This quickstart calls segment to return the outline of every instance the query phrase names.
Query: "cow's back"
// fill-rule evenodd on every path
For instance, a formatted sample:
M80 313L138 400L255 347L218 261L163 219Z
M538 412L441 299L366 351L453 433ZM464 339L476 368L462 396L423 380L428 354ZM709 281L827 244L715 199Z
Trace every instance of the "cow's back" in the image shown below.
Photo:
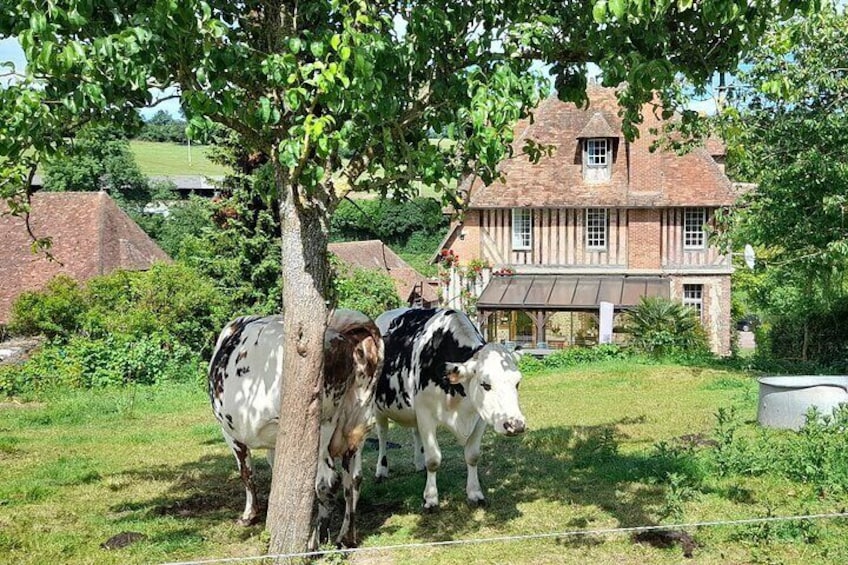
M438 309L398 309L381 315L376 322L383 334L385 345L385 363L377 386L376 405L379 411L393 420L406 425L413 425L415 417L416 398L423 391L432 391L434 395L464 396L461 385L453 385L447 380L446 363L461 363L467 361L484 343L481 335L464 314L452 310Z
M209 393L215 415L227 433L238 441L252 448L274 449L279 415L280 390L284 383L282 367L284 337L282 316L255 317L251 316L239 318L231 322L222 330L210 363L209 378Z

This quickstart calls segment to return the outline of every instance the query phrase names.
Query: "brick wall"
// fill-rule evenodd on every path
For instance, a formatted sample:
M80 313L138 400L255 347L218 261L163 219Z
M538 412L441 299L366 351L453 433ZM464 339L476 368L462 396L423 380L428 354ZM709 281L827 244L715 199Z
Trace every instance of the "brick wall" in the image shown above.
M661 269L661 251L660 246L661 236L660 211L656 209L629 209L628 214L628 241L629 245L628 258L628 269Z
M480 212L476 210L468 210L463 223L460 227L460 231L449 247L459 256L460 264L466 265L470 259L481 258Z
M693 284L702 286L703 314L702 321L709 338L711 351L719 355L730 355L731 327L731 282L730 275L717 275L713 276L701 275L691 276L671 276L671 299L677 301L683 301L683 284Z

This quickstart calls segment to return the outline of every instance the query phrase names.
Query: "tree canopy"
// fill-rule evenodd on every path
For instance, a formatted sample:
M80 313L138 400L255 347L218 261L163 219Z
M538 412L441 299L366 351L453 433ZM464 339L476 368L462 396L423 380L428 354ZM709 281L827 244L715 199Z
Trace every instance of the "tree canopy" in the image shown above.
M760 44L746 59L746 70L738 78L739 86L733 89L728 116L731 146L735 150L732 164L735 177L757 184L743 198L743 204L737 211L735 239L759 245L768 275L757 296L761 304L778 312L801 309L814 310L830 297L844 295L848 267L848 94L848 18L842 8L826 7L814 15L777 24L765 34Z

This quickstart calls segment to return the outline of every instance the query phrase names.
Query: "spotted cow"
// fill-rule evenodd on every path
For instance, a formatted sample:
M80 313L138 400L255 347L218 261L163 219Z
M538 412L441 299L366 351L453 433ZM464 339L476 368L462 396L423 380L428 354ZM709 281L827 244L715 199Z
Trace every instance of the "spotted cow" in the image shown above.
M517 367L517 356L499 344L487 343L465 314L457 311L440 309L398 309L383 314L375 320L383 335L386 359L377 387L376 398L379 451L376 476L378 481L389 476L386 454L386 435L389 419L413 430L414 446L414 464L418 470L428 470L424 496L424 509L430 510L438 507L436 472L441 462L441 454L436 437L437 426L442 425L450 429L464 449L467 468L467 497L470 505L484 504L485 499L479 483L477 469L481 440L487 425L491 425L497 433L509 436L521 434L525 429L525 420L519 406L517 389L522 376Z
M345 515L336 544L355 545L355 514L361 480L361 445L373 425L373 398L377 379L383 363L383 343L378 329L372 320L363 314L349 310L336 310L330 317L324 340L324 376L320 428L319 463L315 486L318 500L318 521L311 540L312 548L327 540L332 496L338 488L335 460L341 459L342 477L346 506ZM285 390L287 376L282 374L283 350L283 321L281 316L258 317L250 316L233 320L221 332L210 364L209 377L209 393L214 413L221 425L224 437L234 454L246 493L245 509L238 523L245 525L254 524L259 518L250 449L265 448L272 468L280 410L280 389Z

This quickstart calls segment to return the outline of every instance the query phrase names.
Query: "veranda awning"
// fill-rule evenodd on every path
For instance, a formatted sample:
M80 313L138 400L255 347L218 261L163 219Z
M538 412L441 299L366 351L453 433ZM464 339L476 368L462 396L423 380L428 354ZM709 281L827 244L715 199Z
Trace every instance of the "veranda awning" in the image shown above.
M637 305L643 297L657 297L670 298L670 280L662 277L632 276L621 275L617 276L547 275L520 275L493 276L477 301L477 311L489 310L596 311L602 301L611 302L617 310L625 309Z

